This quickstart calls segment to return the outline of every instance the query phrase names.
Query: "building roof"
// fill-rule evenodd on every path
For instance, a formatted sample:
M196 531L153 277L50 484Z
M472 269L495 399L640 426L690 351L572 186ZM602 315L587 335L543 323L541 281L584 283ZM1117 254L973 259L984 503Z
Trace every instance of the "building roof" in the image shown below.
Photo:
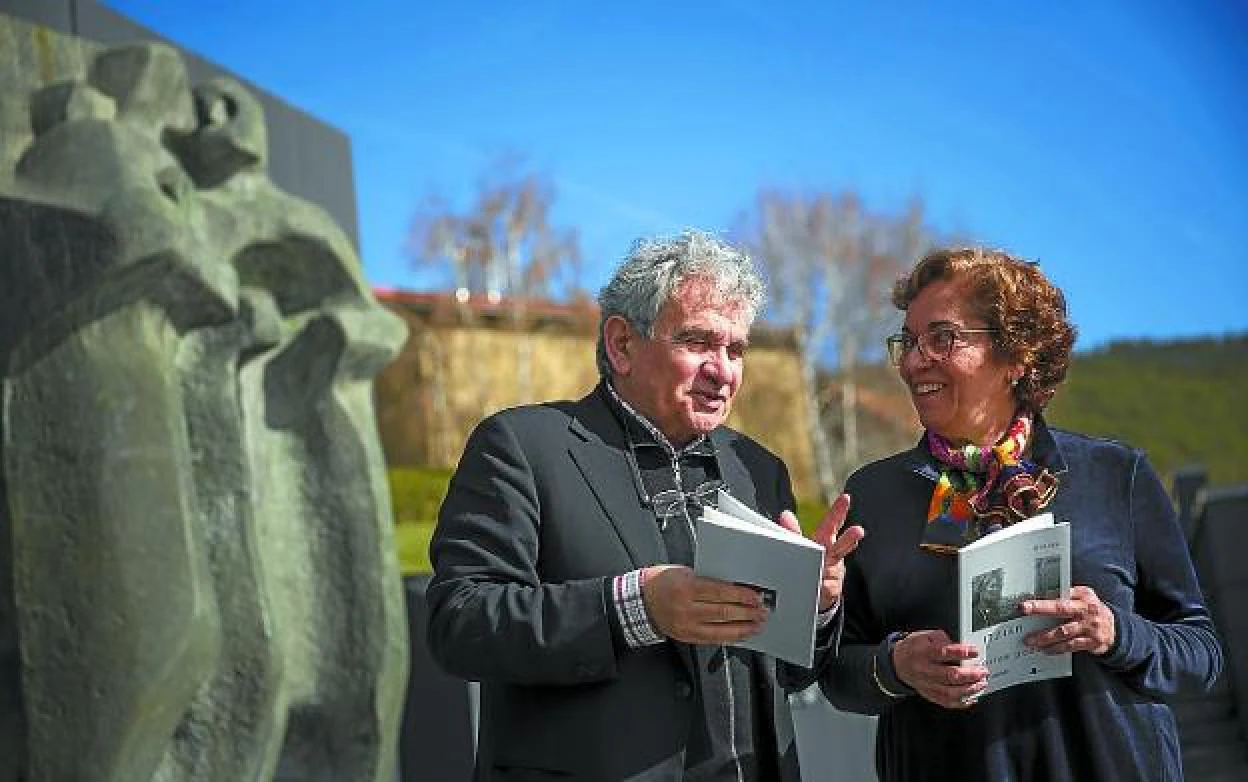
M571 330L592 332L596 330L599 314L597 303L587 297L569 302L559 302L543 298L488 297L484 294L466 292L462 295L447 291L415 291L378 287L373 290L379 301L397 311L406 312L445 324L471 324L495 328L512 326L516 319L528 321L536 328L561 327ZM751 343L759 346L796 348L795 331L789 327L777 327L757 321L751 332Z

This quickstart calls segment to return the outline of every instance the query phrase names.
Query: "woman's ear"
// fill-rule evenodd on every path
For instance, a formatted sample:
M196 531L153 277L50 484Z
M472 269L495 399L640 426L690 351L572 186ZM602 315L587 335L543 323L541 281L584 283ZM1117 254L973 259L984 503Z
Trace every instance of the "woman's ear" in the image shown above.
M632 352L635 348L635 339L636 333L627 320L618 315L612 315L604 322L604 343L608 359L615 374L619 376L627 376L631 371L633 360Z

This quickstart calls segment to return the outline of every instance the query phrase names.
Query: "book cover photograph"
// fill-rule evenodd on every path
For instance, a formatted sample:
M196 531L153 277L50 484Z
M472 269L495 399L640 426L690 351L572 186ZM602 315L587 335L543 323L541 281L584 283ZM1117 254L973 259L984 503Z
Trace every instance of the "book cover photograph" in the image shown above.
M770 613L762 631L733 645L768 654L805 667L812 666L824 551L822 546L768 519L721 490L715 507L706 507L698 524L694 571L700 576L749 586L760 593Z
M1028 649L1022 642L1028 634L1055 626L1061 621L1052 617L1021 615L1020 604L1027 599L1055 599L1070 596L1070 557L1069 524L1055 523L1051 514L1045 513L981 538L959 550L959 636L961 641L974 644L980 648L980 657L968 663L985 665L990 671L988 686L980 696L1020 684L1071 675L1071 654L1048 655Z

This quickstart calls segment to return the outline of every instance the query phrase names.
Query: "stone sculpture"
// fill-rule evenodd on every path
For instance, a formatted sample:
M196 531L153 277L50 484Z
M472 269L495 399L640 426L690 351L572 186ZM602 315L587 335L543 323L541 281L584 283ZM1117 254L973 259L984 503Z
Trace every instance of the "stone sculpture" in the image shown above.
M0 587L0 684L21 685L1 725L18 780L391 780L407 669L406 621L371 395L371 378L396 354L406 333L400 321L378 305L362 279L352 244L323 211L278 189L266 175L266 128L258 103L239 84L223 79L191 89L180 57L164 45L144 44L86 53L81 74L17 94L3 85L0 112L28 109L30 137L0 174L0 356L4 357L0 570L12 573L12 592Z

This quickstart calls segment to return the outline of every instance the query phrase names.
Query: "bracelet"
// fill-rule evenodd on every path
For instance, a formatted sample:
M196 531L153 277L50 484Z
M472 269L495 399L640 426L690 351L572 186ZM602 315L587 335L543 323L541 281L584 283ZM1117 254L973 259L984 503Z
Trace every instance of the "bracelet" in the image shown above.
M906 694L893 692L886 688L879 678L878 667L878 655L872 654L871 672L872 678L877 688L885 695L893 699L900 699L906 697Z

